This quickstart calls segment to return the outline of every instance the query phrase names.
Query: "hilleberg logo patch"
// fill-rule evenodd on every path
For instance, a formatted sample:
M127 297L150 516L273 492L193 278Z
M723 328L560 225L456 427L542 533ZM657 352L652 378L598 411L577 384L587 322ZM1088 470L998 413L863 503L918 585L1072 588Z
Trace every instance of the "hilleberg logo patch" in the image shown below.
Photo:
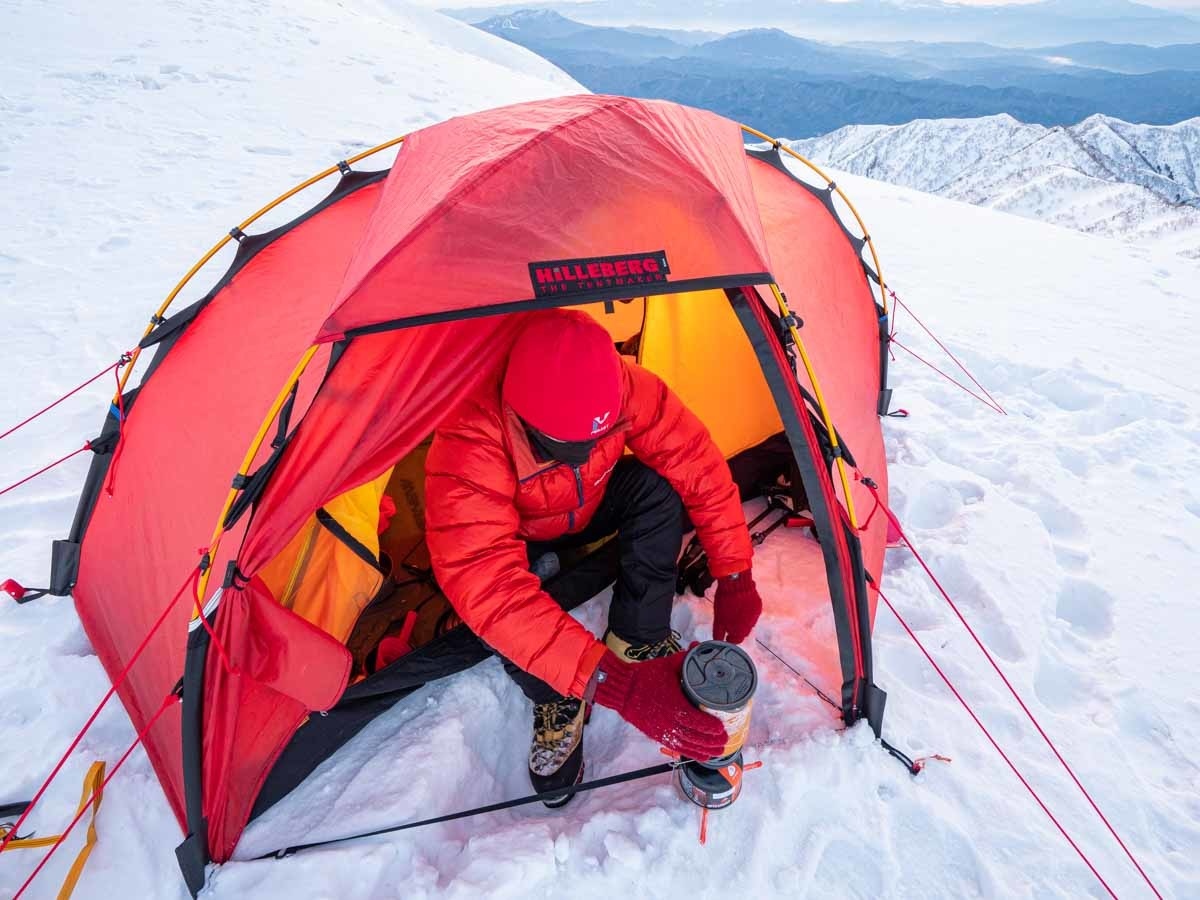
M667 282L670 271L665 251L660 250L652 252L529 263L531 283L536 297L564 296L627 287L635 289L639 286Z
M605 413L601 416L597 416L593 418L590 434L595 435L601 433L605 428L611 414L611 411Z

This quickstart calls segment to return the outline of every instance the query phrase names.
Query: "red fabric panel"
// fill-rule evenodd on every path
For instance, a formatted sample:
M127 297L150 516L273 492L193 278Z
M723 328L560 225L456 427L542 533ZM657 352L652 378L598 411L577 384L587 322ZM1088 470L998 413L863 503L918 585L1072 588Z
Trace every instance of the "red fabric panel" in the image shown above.
M254 579L245 590L225 589L218 608L216 633L237 674L227 672L216 649L210 649L206 670L204 740L204 810L209 823L210 850L215 861L223 861L231 855L270 765L310 711L326 709L334 705L346 686L352 657L343 645L298 616L280 606L260 579Z
M324 339L353 328L398 318L524 300L533 296L528 267L531 262L666 250L672 281L770 270L738 125L714 114L660 101L584 95L516 105L455 119L417 132L405 140L380 202L320 336Z
M880 352L878 319L874 299L859 258L838 224L817 198L767 163L752 159L750 168L774 265L772 270L792 309L804 322L801 333L835 426L851 449L862 472L878 482L882 496L887 497L886 458L877 410ZM866 568L876 579L881 575L886 539L886 517L877 514L861 537ZM851 487L860 525L867 519L874 504L871 495L860 483ZM812 387L801 367L801 382L811 391ZM876 598L873 589L870 593L873 622ZM841 497L841 486L835 472L834 483Z
M296 531L320 506L342 493L380 475L428 436L485 378L497 378L522 317L511 315L424 326L358 337L352 341L305 418L281 462L259 505L271 513L256 517L238 562L243 572L251 576L279 552Z
M319 326L337 289L356 238L382 187L374 185L361 189L285 235L253 259L192 323L139 394L127 420L111 498L102 492L82 544L79 579L73 594L83 626L110 678L117 672L198 561L197 549L209 541L231 479L267 409ZM182 674L186 632L192 608L184 597L135 667L119 694L136 727L141 728ZM181 824L184 818L179 715L169 712L145 739L147 753ZM226 535L211 587L219 586L225 560L238 546L241 530ZM296 416L301 415L328 356L327 351L314 359L310 386L297 403ZM285 298L287 315L279 314Z
M231 630L234 639L229 651L233 666L258 684L296 700L310 710L327 710L335 704L346 686L353 660L345 645L311 623L281 606L260 579L254 578L246 590L238 592L238 606L244 608L244 628ZM223 609L227 598L226 594L221 601Z

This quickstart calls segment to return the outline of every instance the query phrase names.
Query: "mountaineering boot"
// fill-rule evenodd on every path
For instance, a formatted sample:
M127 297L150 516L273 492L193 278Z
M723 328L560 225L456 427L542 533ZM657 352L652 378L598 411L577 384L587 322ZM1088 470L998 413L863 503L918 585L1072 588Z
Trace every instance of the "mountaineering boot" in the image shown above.
M673 631L665 638L656 642L635 644L624 640L610 630L605 633L604 640L605 644L619 659L629 662L642 662L667 656L680 651L679 634Z
M584 767L582 742L586 710L583 701L572 698L560 698L549 702L534 704L534 727L529 763L530 780L535 791L539 793L565 788L577 784L582 780ZM564 805L575 795L563 794L543 800L545 806L555 809Z

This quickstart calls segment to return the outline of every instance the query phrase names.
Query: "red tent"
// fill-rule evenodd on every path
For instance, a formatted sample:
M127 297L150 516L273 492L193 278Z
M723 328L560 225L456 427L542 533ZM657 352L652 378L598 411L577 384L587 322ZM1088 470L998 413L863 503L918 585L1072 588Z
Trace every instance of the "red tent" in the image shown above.
M54 545L53 591L73 594L82 622L110 677L116 677L196 565L203 545L203 622L187 599L175 604L118 693L139 729L173 690L183 699L146 734L145 747L187 837L178 854L193 891L203 884L203 864L229 858L248 819L292 788L366 722L420 685L488 655L464 628L452 628L370 677L355 677L351 642L326 621L281 600L271 569L322 512L368 487L400 497L401 472L449 409L483 379L496 377L524 311L579 304L609 326L616 341L640 334L639 356L695 407L731 458L774 430L789 440L821 539L794 560L797 618L811 622L804 644L811 680L828 688L847 724L866 715L878 732L884 696L872 683L870 633L885 542L884 516L867 517L871 495L852 479L854 468L887 489L879 413L886 410L885 316L875 251L841 219L840 191L816 175L800 177L784 165L780 147L747 148L742 127L713 114L664 102L588 95L524 104L449 120L407 136L390 171L359 172L342 163L339 183L320 204L283 227L253 236L234 229L240 246L229 270L204 297L156 324L140 345L154 356L139 382L107 418L70 536ZM355 577L320 574L327 593Z

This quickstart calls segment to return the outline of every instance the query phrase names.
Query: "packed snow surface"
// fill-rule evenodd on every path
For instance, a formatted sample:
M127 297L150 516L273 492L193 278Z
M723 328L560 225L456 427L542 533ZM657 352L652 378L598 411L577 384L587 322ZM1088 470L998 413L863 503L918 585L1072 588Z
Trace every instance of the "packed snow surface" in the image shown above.
M1000 417L903 354L892 367L893 386L911 418L885 421L894 506L916 542L1166 897L1200 897L1200 784L1196 561L1200 546L1200 411L1194 394L1199 264L1170 252L1064 230L860 178L837 176L867 218L891 283L941 334L1010 412ZM316 169L400 132L471 109L578 89L532 54L430 13L368 2L132 3L101 14L80 0L58 8L12 2L0 11L0 177L4 199L0 286L6 347L0 429L53 399L128 349L177 276L232 223ZM751 896L931 898L1103 896L1102 889L997 757L889 613L881 607L875 627L876 679L889 693L885 735L913 755L947 755L915 779L881 750L866 727L834 731L818 702L781 663L751 645L763 677L747 756L763 760L735 807L711 816L707 847L697 843L698 815L665 777L582 795L559 813L531 807L266 862L235 861L212 872L206 896L268 898ZM238 856L523 795L529 722L523 698L493 661L429 686L381 717L247 832ZM67 598L22 605L0 604L0 732L5 736L0 803L29 797L108 685ZM889 553L884 589L1121 898L1150 893L1064 775L906 551ZM140 750L112 783L99 816L100 838L75 897L187 897L172 852L182 835ZM79 459L0 499L0 577L44 583L51 540L67 532L85 465ZM109 388L102 383L0 444L0 486L81 444L100 424ZM117 704L103 714L29 824L51 834L70 819L88 762L118 759L134 732ZM757 637L786 659L791 648L786 558L803 535L781 530L757 551L755 573L767 600ZM605 710L597 710L585 738L591 777L659 762L657 749ZM708 637L712 607L693 598L679 603L674 623L687 639ZM15 891L38 857L27 850L0 857L0 897ZM80 836L35 885L32 897L53 897ZM902 312L899 337L924 354L937 353ZM583 608L585 622L601 627L604 597Z
M1187 257L1200 259L1200 118L1166 126L1132 124L1109 116L1095 115L1070 128L1021 123L1007 114L970 119L916 120L903 125L852 125L819 137L790 143L797 151L821 163L866 176L1080 230L1172 250Z

